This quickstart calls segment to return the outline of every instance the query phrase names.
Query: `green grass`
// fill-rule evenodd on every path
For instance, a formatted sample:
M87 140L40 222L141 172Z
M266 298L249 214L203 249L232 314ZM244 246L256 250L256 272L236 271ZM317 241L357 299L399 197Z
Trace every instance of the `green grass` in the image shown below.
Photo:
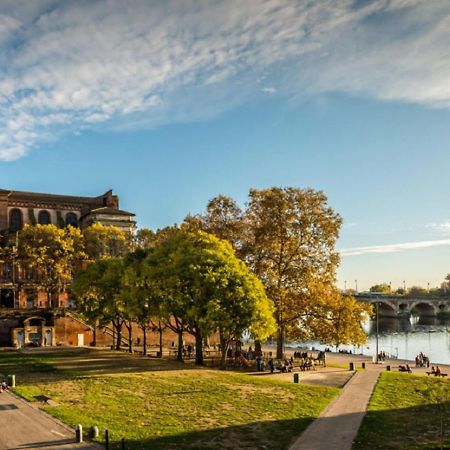
M450 449L450 384L448 380L391 372L383 372L373 394L366 414L352 450L364 450L381 449L385 450L412 449Z
M51 398L57 406L45 407L47 411L72 426L81 423L85 429L96 424L102 431L108 429L116 447L122 437L126 439L128 449L235 449L286 449L289 445L320 412L339 391L334 388L305 386L273 380L270 376L255 377L243 374L196 368L173 362L161 361L117 354L112 357L111 353L90 351L70 356L59 353L37 356L0 354L0 373L7 366L9 371L16 369L18 385L16 392L33 402L36 396L44 395Z

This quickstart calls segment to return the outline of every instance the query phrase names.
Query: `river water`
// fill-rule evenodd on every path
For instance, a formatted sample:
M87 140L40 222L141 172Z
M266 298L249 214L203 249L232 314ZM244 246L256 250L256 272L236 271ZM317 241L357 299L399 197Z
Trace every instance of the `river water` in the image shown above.
M430 358L431 363L446 364L450 364L450 320L441 320L434 318L421 318L420 320L412 315L411 319L383 318L379 319L378 345L379 351L384 351L387 355L401 359L414 360L417 355L422 352ZM361 353L365 355L372 356L376 354L376 321L369 321L365 326L365 330L368 335L368 341L363 346L340 346L339 348L343 350L350 350L354 353ZM316 342L309 342L303 344L308 347L322 350L327 347Z

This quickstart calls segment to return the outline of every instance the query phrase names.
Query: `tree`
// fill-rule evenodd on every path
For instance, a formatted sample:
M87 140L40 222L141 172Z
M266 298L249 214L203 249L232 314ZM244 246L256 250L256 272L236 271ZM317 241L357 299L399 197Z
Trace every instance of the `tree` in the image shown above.
M301 319L317 312L317 303L321 295L321 289L325 286L331 286L335 281L335 271L339 261L339 257L334 248L342 221L340 217L327 204L327 197L321 192L310 189L284 188L275 187L264 190L251 189L249 202L244 215L244 227L243 238L245 242L242 253L251 270L259 276L265 287L267 295L273 300L275 307L275 318L277 325L277 359L282 357L285 337L298 334L298 329L308 323Z
M186 217L183 226L189 231L196 231L201 230L212 234L231 243L236 251L239 251L242 238L241 234L243 225L243 212L232 198L220 195L208 201L206 214Z
M308 329L312 330L312 336L323 343L333 345L337 347L342 344L360 345L367 341L367 336L362 327L362 325L372 313L372 306L356 301L354 297L350 296L342 296L337 289L333 287L328 289L323 289L323 294L318 301L317 314L311 315L311 321L308 325Z
M370 292L376 292L380 293L389 294L391 293L391 286L385 283L380 283L382 284L377 284L369 288Z
M409 297L423 297L428 295L428 293L427 289L424 288L419 286L412 286L409 290L408 288L407 295Z
M37 286L46 291L49 305L54 306L59 306L52 296L66 289L72 278L81 260L85 259L86 255L84 251L83 240L80 230L71 226L61 229L53 225L26 225L19 233L19 246L18 250L19 256L25 268L34 272Z
M218 329L223 343L223 352L232 337L240 336L246 330L254 330L255 334L264 335L263 328L272 333L271 305L260 282L236 256L230 244L212 235L202 232L194 233L172 229L166 236L166 240L152 250L145 261L147 268L145 279L150 282L153 294L165 300L161 302L162 309L167 325L179 334L179 351L182 344L182 333L187 332L194 336L196 349L196 364L203 364L203 339Z
M127 317L127 304L122 292L124 269L124 262L122 258L113 258L96 261L90 264L75 277L71 287L73 293L75 294L77 307L83 316L98 320L103 324L111 322L116 332L116 349L120 349L122 338L122 329L124 322Z
M90 260L95 260L123 256L129 251L129 241L125 233L119 228L112 226L106 226L99 223L95 223L87 227L83 232L86 252Z

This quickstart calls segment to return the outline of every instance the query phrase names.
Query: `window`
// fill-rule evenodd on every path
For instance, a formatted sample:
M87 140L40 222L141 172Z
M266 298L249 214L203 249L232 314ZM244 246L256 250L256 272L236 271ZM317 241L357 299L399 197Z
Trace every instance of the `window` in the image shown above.
M76 214L71 212L70 212L66 214L66 225L70 225L74 227L78 227L78 219Z
M46 225L51 224L51 220L49 212L45 210L41 210L39 213L38 218L38 223L42 225Z
M23 226L23 222L22 213L20 209L15 208L10 211L9 221L9 225L10 231L16 232L17 231L21 230Z

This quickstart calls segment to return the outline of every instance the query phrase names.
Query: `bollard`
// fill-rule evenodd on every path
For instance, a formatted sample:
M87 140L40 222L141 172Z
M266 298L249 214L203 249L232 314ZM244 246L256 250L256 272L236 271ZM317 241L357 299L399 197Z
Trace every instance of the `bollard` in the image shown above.
M14 388L15 388L16 385L15 380L15 375L8 375L8 383L9 387Z
M349 364L349 369L350 371L354 371L354 364L355 363L351 362Z
M299 382L299 375L298 373L294 373L293 376L293 382L298 384Z
M366 368L365 363L366 362L362 362L361 366L363 370L364 369Z
M97 426L91 426L89 432L89 437L92 439L94 439L98 437L99 435L99 430Z
M79 424L76 427L75 432L76 430L76 443L80 443L84 441L83 440L82 426L83 425Z
M109 450L109 434L108 430L105 430L105 450Z
M389 365L387 365L386 368L387 371L391 371L391 366Z

